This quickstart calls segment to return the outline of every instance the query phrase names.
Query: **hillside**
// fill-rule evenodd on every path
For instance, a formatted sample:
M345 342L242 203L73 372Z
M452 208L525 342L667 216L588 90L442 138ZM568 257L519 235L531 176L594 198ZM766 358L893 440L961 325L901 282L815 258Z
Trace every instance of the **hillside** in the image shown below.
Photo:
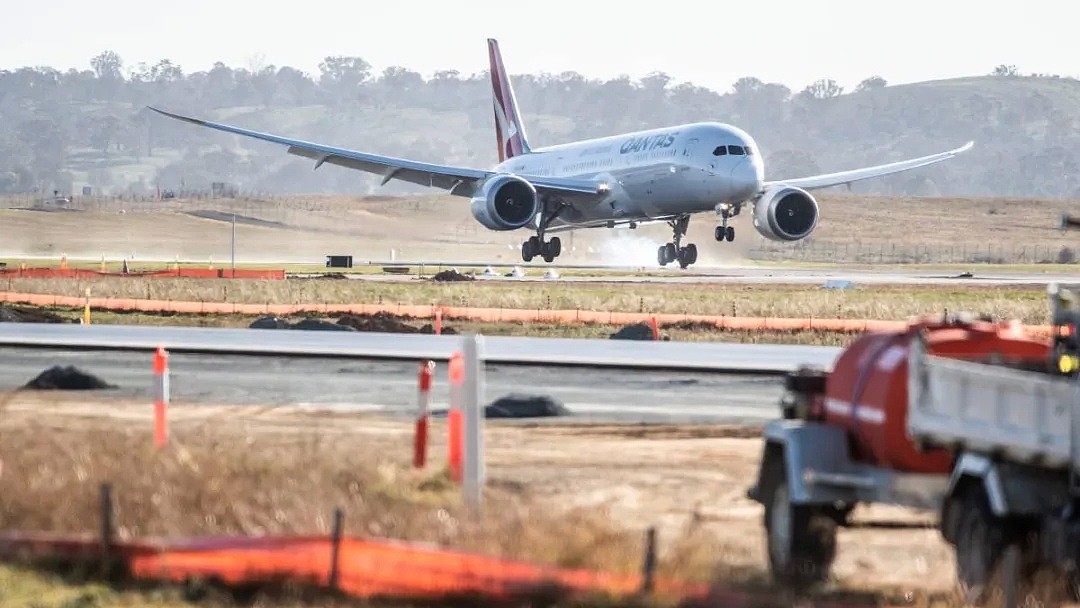
M166 60L124 75L118 57L113 65L98 57L93 70L61 72L42 67L0 72L0 193L74 191L90 186L95 193L147 193L162 189L206 192L213 182L228 182L249 193L371 193L377 183L366 175L332 166L313 173L309 162L287 156L280 147L236 138L164 119L144 109L148 104L299 138L421 160L485 167L495 162L489 84L483 73L466 77L449 71L428 79L401 67L372 75L361 58L329 63L315 78L288 67L268 67L257 73L220 65L208 72L186 74ZM855 192L896 195L957 196L1080 197L1080 80L1041 76L986 76L894 86L867 86L846 95L822 85L799 92L751 78L740 79L729 92L716 92L655 74L636 82L624 78L598 82L569 72L561 75L516 76L515 84L533 147L644 128L702 120L728 121L749 131L758 141L766 159L767 179L777 179L880 163L943 150L975 139L977 148L952 163L855 186ZM390 185L378 193L418 192L408 186Z

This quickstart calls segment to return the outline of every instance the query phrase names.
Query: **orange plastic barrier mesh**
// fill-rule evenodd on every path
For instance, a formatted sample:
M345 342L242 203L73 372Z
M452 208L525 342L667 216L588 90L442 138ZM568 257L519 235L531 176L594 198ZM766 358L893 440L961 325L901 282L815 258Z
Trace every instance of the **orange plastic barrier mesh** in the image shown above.
M443 319L456 319L492 323L516 322L520 323L601 324L622 325L634 323L649 323L654 316L660 326L689 321L710 324L726 330L821 331L856 333L867 331L897 331L907 326L908 321L888 320L718 316L686 314L664 314L578 310L549 310L455 307L435 307L428 305L384 304L252 304L105 298L90 298L90 307L101 310L160 312L195 314L289 315L309 313L336 314L366 314L387 313L407 317L431 319L437 309L442 311ZM82 307L86 301L84 297L8 292L0 292L0 301L50 307ZM1037 336L1048 337L1052 335L1052 327L1048 325L1024 325L1023 329Z
M466 596L482 602L522 599L536 593L597 594L626 598L641 592L641 576L619 575L581 569L562 569L401 542L343 538L339 549L338 590L354 598L393 598L403 600L434 600ZM127 541L110 544L110 557L123 561L131 575L140 580L178 582L199 578L217 580L227 584L240 585L290 582L321 587L329 585L332 545L327 537L297 537L245 538L220 537L169 542ZM94 560L103 555L97 538L87 535L63 535L9 531L0 533L0 558ZM777 601L712 585L688 584L658 578L653 588L659 595L678 600L683 607L738 608L777 605ZM871 605L827 602L815 604L821 608L860 608Z
M9 268L0 270L0 277L29 278L74 278L83 279L107 277L156 278L234 278L272 280L283 280L287 277L284 269L268 269L264 270L246 269L238 269L234 271L230 269L186 268L122 273L123 272L107 272L85 269L57 268Z

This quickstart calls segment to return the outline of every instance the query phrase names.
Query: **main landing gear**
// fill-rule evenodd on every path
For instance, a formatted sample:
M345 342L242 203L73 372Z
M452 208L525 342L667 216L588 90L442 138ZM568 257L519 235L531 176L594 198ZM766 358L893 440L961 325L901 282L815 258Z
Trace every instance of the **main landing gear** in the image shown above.
M552 237L551 240L544 242L541 236L533 236L523 243L522 248L522 260L529 263L534 257L539 256L546 262L551 262L561 254L561 242L559 237Z
M521 253L524 262L531 262L533 258L539 256L546 262L550 263L561 254L561 240L557 237L553 237L548 241L544 241L544 234L548 226L559 214L562 209L561 205L555 212L541 214L536 236L531 237L522 244Z
M683 215L667 223L673 228L673 242L658 247L658 262L661 266L665 266L669 263L678 262L681 268L685 268L697 261L697 250L696 245L692 244L681 246L681 240L686 234L689 222L689 215Z

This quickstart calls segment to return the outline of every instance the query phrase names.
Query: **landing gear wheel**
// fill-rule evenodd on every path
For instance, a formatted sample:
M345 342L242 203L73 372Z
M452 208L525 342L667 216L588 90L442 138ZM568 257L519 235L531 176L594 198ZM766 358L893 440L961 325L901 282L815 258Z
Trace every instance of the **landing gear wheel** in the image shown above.
M661 267L665 266L668 262L665 245L661 245L658 249L657 254L657 259L658 263Z
M801 589L827 580L836 551L836 521L829 515L827 507L791 504L789 487L786 479L782 476L776 482L765 508L765 525L767 533L769 562L772 575L779 582Z
M721 242L725 239L726 231L723 226L717 226L714 233L714 237L716 241Z
M728 242L732 242L735 237L735 232L734 227L727 227L725 237Z
M549 245L551 249L552 256L558 258L561 254L561 241L559 237L554 237L549 241Z
M527 262L531 262L535 254L532 243L531 239L526 241L522 245L521 250L522 260L527 263Z
M665 264L676 261L678 252L675 245L672 243L668 243L663 246L664 252Z
M541 256L544 261L549 263L553 261L556 256L554 252L554 247L552 242L542 243L540 250L541 250Z
M678 259L681 268L685 269L696 261L697 257L697 249L695 244L690 244L679 250Z

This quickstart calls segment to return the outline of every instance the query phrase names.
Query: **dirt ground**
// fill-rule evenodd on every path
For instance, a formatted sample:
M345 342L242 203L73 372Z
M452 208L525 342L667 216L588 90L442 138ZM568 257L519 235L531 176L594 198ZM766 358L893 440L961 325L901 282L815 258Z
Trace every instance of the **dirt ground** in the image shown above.
M658 527L661 550L689 526L714 537L721 548L716 558L724 570L765 572L762 508L744 496L756 473L762 442L755 429L712 426L533 424L488 421L485 435L488 484L518 493L535 508L559 511L581 506L605 510L617 527L643 531L652 524ZM838 583L848 588L883 589L918 592L947 592L953 588L954 568L952 552L931 526L931 515L897 508L861 507L854 514L855 526L840 531L838 557L833 571ZM409 422L347 413L298 409L172 404L170 411L171 432L176 442L209 423L247 437L257 447L288 440L304 431L356 436L357 449L407 462L411 455L412 426ZM75 431L85 429L145 428L150 442L152 407L148 404L118 404L75 395L16 393L0 401L0 430L25 429ZM445 426L436 418L432 429L431 466L442 467L445 451Z

